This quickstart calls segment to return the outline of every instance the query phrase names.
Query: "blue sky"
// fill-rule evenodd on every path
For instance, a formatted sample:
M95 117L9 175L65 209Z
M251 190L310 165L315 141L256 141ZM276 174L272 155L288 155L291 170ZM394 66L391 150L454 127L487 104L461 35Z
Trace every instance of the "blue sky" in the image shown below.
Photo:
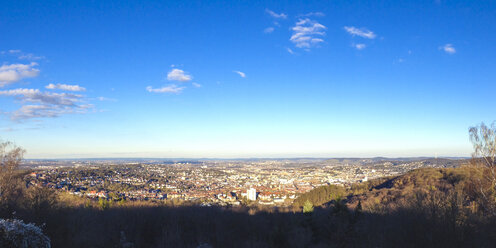
M3 1L0 15L0 139L13 141L27 149L26 158L129 157L310 157L381 156L469 156L472 150L468 137L468 128L483 121L489 123L495 119L496 61L496 1L436 1L145 1Z

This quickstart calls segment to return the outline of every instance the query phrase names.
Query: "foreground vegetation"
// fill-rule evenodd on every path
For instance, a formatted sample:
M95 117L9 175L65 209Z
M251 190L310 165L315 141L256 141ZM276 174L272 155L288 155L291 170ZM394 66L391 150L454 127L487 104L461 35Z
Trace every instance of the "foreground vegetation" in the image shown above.
M419 169L400 176L369 181L346 188L334 185L321 187L299 197L292 207L283 209L233 208L164 205L159 203L91 201L65 194L57 194L49 189L33 187L27 188L21 179L24 172L15 169L23 150L9 144L4 146L1 158L0 177L0 219L19 219L27 223L34 223L43 233L38 236L46 240L43 235L49 237L52 247L493 247L496 242L496 165L495 160L496 134L486 127L481 126L478 130L470 130L476 152L472 163L459 168L441 169ZM6 247L16 245L23 248L21 244L7 239L9 231L0 227L0 245Z
M213 247L418 247L492 247L496 240L496 218L477 206L467 193L470 189L471 167L453 169L423 169L394 178L361 184L349 189L333 186L323 187L302 196L293 208L267 211L262 209L236 208L231 209L212 207L184 206L166 206L157 204L130 202L122 204L105 204L67 195L57 195L46 188L28 189L8 211L4 205L1 218L14 218L37 224L51 240L52 247L197 247L203 243ZM313 203L313 211L304 213L298 204L304 199L308 201L320 200L323 204ZM321 200L327 196L330 201Z

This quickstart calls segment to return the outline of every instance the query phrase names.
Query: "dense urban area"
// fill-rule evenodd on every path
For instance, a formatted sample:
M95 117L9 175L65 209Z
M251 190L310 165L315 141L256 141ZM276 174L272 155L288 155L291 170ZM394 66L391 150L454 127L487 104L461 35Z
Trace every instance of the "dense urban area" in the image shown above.
M116 201L169 201L177 203L186 201L205 206L215 205L226 206L235 206L251 204L282 206L290 205L300 195L320 186L331 185L351 186L351 184L377 178L399 175L418 168L437 168L456 167L467 161L462 159L439 159L435 158L397 159L374 158L370 159L289 159L255 160L218 160L196 161L126 160L26 160L23 166L31 168L33 172L25 176L27 186L40 186L54 189L82 197L96 199L100 198Z

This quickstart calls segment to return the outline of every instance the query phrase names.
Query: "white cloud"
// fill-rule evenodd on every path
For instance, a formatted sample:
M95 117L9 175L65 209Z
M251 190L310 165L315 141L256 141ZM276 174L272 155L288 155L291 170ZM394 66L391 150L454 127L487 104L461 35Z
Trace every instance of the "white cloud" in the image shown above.
M310 16L320 17L324 17L325 15L324 13L320 12L310 12L310 13L299 15L301 16L312 17Z
M278 19L286 19L287 17L287 15L283 13L278 14L271 10L267 9L266 8L266 13L267 13L271 16Z
M116 99L104 97L100 97L102 96L95 98L100 101L108 101L115 102L118 100Z
M87 110L93 108L94 106L90 104L80 105L76 108L64 106L38 105L24 105L19 109L11 113L11 119L16 120L30 119L37 118L58 117L64 114L71 114L78 113L80 114L87 113Z
M264 29L264 33L272 33L274 31L274 27L268 27Z
M246 77L246 75L244 72L238 71L232 71L238 74L240 75L238 76L242 76L240 77L244 78Z
M57 117L61 114L63 114L60 112L64 112L68 111L63 108L58 110L53 108L52 106L46 105L24 105L19 109L11 113L11 117L13 120L28 119L34 118L53 117Z
M187 74L183 70L179 69L172 69L167 75L167 79L171 81L187 82L192 80L192 76Z
M37 89L31 89L19 88L17 89L16 89L0 91L0 95L12 96L21 95L31 95L40 93L41 92Z
M42 92L37 89L29 89L19 88L10 90L0 91L0 96L13 96L22 104L21 108L15 111L10 113L11 119L16 120L35 118L52 117L56 117L64 114L75 113L85 113L89 109L94 107L90 104L85 104L85 98L83 95L68 93L62 93Z
M445 45L440 47L440 49L441 49L445 52L449 54L454 54L456 53L456 49L454 48L452 44L447 44Z
M287 47L287 51L291 54L294 54L294 51L292 49L288 48Z
M7 84L13 83L19 81L24 78L26 78L35 77L39 75L39 69L35 68L38 64L34 62L29 63L31 64L7 64L0 66L0 87L1 87Z
M18 59L28 60L32 61L33 60L39 60L45 58L44 56L37 56L31 53L27 53L29 54L23 54L18 57Z
M359 28L361 29L351 26L352 27L346 26L344 28L347 32L353 36L359 36L363 38L373 39L376 38L376 34L375 34L371 31L365 28Z
M359 44L354 44L354 46L357 50L361 50L366 48L366 45L361 43Z
M193 77L182 70L181 69L173 68L172 70L168 72L167 76L167 80L172 81L182 82L186 82L190 81L194 78ZM178 94L182 92L186 87L182 86L181 87L176 85L177 84L169 84L171 85L164 86L160 88L154 88L151 86L146 87L146 91L153 93L173 93ZM192 84L197 88L199 84L195 83ZM171 65L171 67L176 67L176 65Z
M30 61L43 59L46 57L42 56L37 56L31 53L25 53L21 50L17 49L10 49L12 50L5 51L1 51L0 54L11 54L9 55L17 56L18 59L25 60L30 60Z
M173 93L178 94L182 92L182 90L186 87L179 87L176 85L172 84L172 85L165 86L161 88L154 88L151 86L146 87L146 89L148 92L157 93Z
M203 86L197 83L193 82L192 85L197 88L199 88Z
M69 93L60 93L42 92L37 89L26 89L20 88L18 89L14 89L10 90L0 91L0 95L9 96L15 96L19 98L23 102L27 102L45 104L61 105L70 106L75 106L83 97L82 95Z
M0 113L9 115L11 119L17 121L34 118L57 117L65 114L76 113L86 113L95 106L86 102L90 100L83 95L71 93L56 93L47 91L43 92L39 89L34 89L19 88L15 89L0 91L0 97L13 97L21 107L14 111ZM34 62L27 64L6 64L0 67L0 86L16 82L24 78L35 77L39 75L39 69L35 68L38 64ZM59 89L69 91L84 91L85 88L77 85L53 84L46 85L46 89ZM19 50L9 50L8 52L12 54L24 54Z
M324 41L322 38L317 38L324 36L326 27L316 21L307 18L303 19L299 19L299 20L292 29L293 30L293 34L289 40L294 43L296 47L301 48L310 48L319 44Z
M45 88L53 90L56 89L68 91L83 91L87 90L85 88L78 85L74 85L60 84L50 84L46 86L45 87Z

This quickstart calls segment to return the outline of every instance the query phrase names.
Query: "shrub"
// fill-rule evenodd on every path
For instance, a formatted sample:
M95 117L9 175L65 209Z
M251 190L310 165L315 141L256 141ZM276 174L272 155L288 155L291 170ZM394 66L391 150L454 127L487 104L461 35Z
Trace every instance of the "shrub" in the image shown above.
M309 200L305 201L305 202L303 206L303 213L309 213L313 212L314 208L312 203Z
M31 223L27 224L21 220L13 219L10 220L0 219L0 246L3 247L36 248L50 248L50 240L47 236L43 234L42 230L37 226Z

